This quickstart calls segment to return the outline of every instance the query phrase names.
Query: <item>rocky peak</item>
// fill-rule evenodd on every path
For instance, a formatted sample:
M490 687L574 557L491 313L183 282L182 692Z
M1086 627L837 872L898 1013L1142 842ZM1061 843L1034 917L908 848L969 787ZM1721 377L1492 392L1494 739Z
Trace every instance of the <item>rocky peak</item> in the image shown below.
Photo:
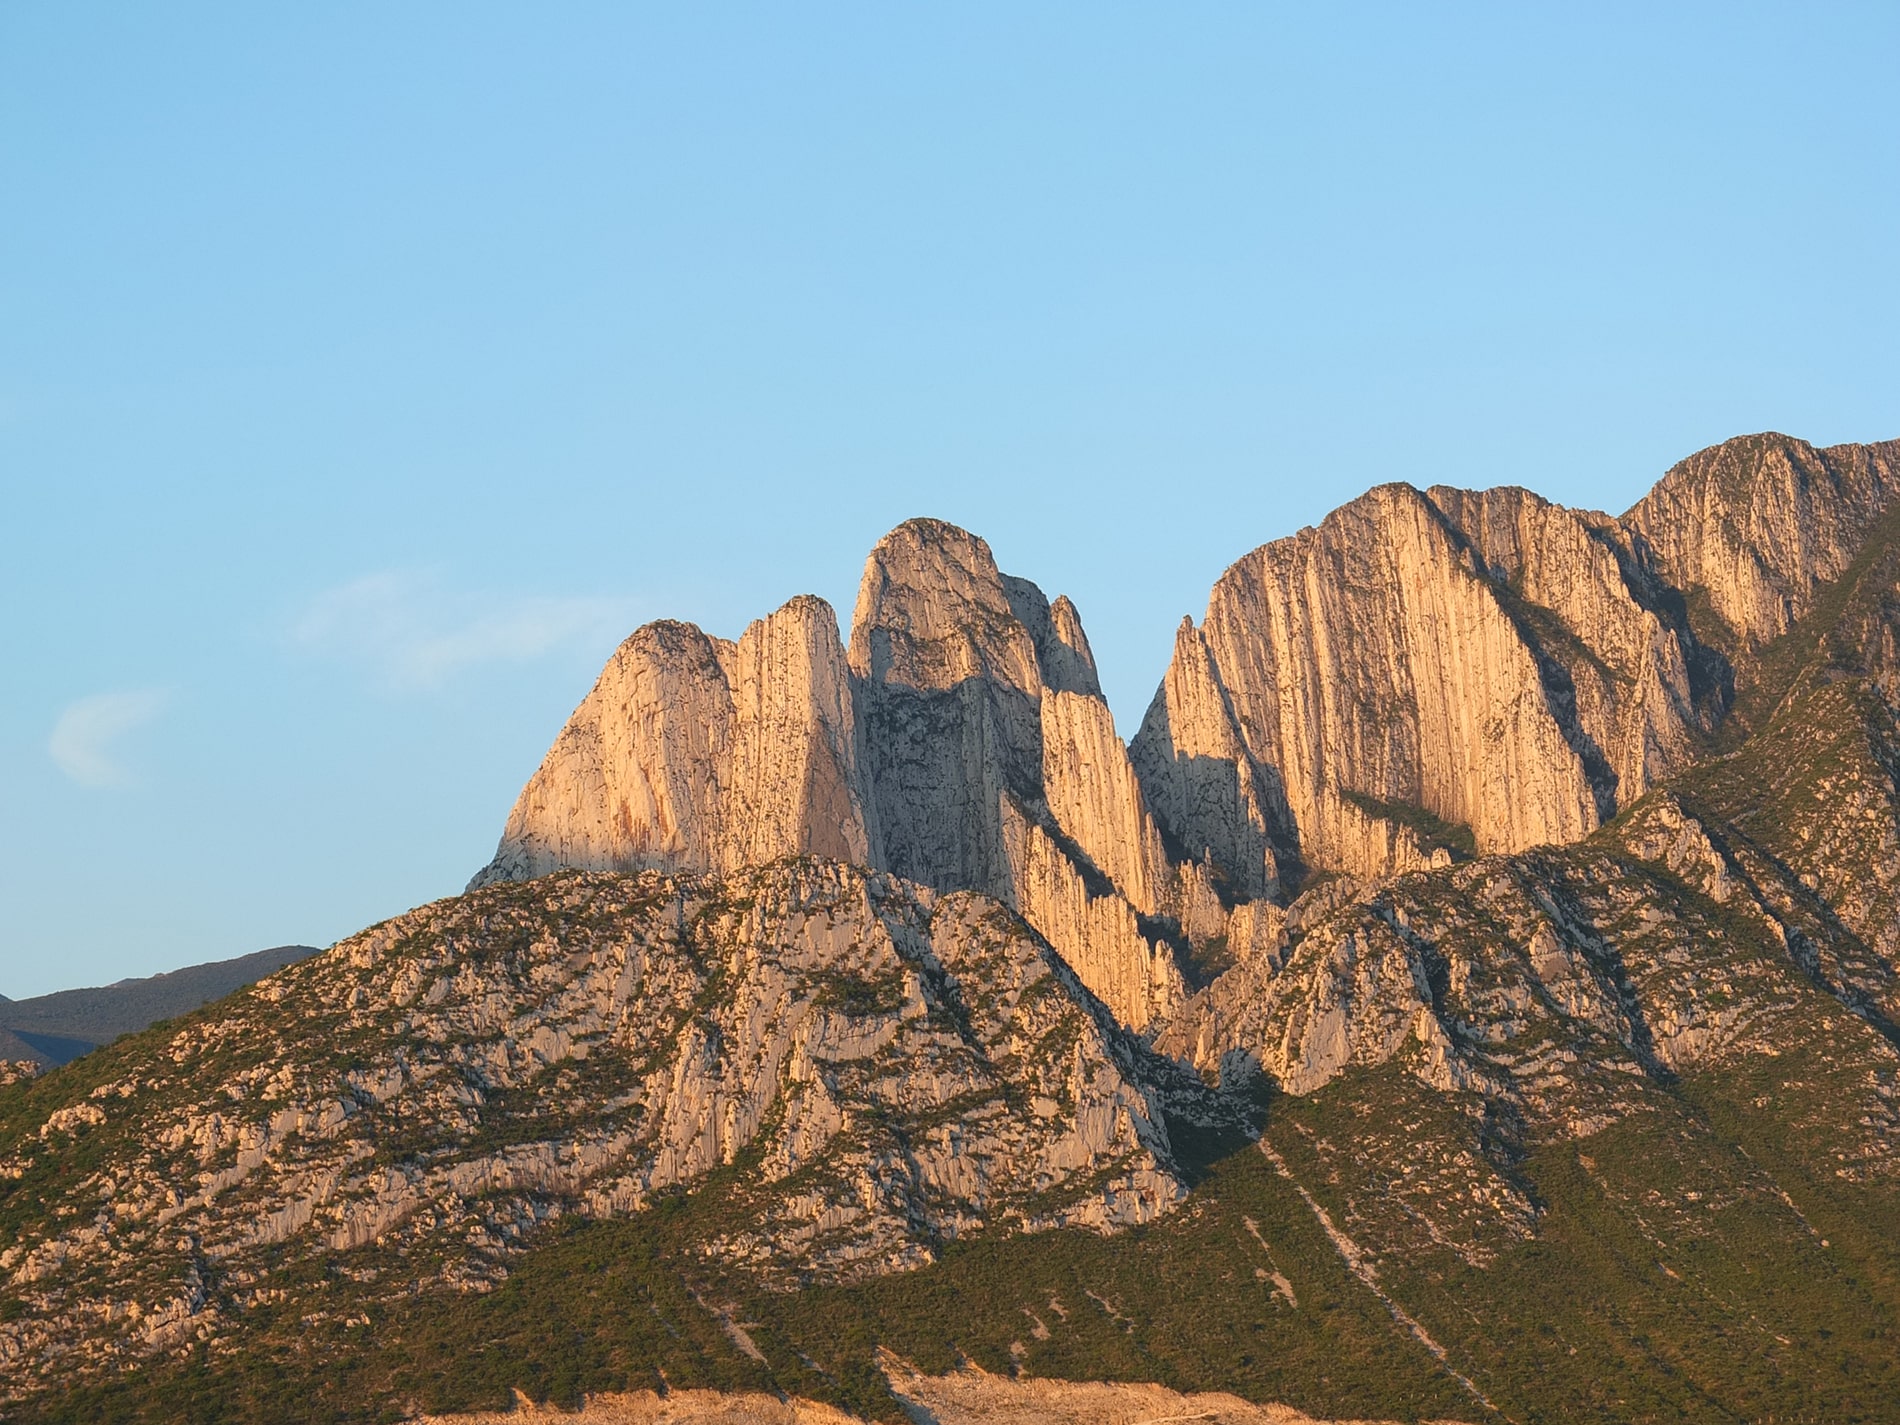
M494 859L474 880L528 879L565 867L628 870L650 867L708 870L717 859L722 773L730 755L733 709L723 657L733 649L692 625L668 620L644 625L623 642L561 732L512 808Z
M1518 486L1482 491L1383 485L1307 529L1244 556L1216 583L1202 629L1183 627L1170 668L1131 751L1164 834L1179 853L1207 856L1237 888L1268 885L1267 850L1283 864L1372 876L1425 867L1445 857L1574 841L1704 755L1731 705L1739 665L1744 694L1760 683L1751 728L1793 684L1802 649L1786 649L1758 671L1754 661L1804 619L1834 620L1810 631L1817 676L1886 675L1898 638L1864 589L1895 561L1869 561L1894 489L1900 444L1816 448L1772 434L1732 441L1680 463L1623 519L1557 506Z
M1842 576L1868 528L1887 506L1900 479L1900 442L1816 448L1801 440L1771 432L1729 440L1678 463L1620 522L1642 541L1659 571L1675 587L1706 602L1707 634L1733 654L1753 654L1808 613L1818 588Z
M1282 794L1276 770L1255 761L1205 638L1189 617L1177 629L1174 653L1160 687L1129 750L1144 793L1163 834L1169 836L1177 859L1197 859L1241 901L1270 897L1280 889L1280 870L1275 841L1290 847L1294 840L1293 821Z
M1098 698L1102 696L1094 657L1074 604L1063 594L1051 604L1036 585L1027 580L1005 575L1004 584L1013 613L1029 632L1036 650L1042 685L1052 691L1079 693Z
M886 868L932 886L983 890L1022 910L1128 1024L1143 1025L1179 997L1183 987L1170 950L1143 932L1141 917L1156 915L1170 898L1166 860L1099 684L1079 613L1065 596L1051 604L1034 582L1000 573L985 542L941 521L916 520L897 527L868 558L854 619L850 654L862 727L864 781Z
M871 859L871 836L858 792L855 720L835 614L824 600L803 595L747 628L736 644L709 637L692 625L665 620L640 628L617 651L518 798L493 861L473 883L530 878L560 868L726 870L787 855L818 854L862 864Z
M796 599L728 645L681 624L651 624L618 652L521 797L487 878L521 877L560 867L730 869L810 853L886 870L940 890L981 890L1022 911L1128 1024L1147 1024L1181 997L1192 958L1211 946L1243 959L1275 919L1246 908L1283 899L1314 872L1374 878L1580 839L1708 753L1740 680L1753 728L1789 690L1848 675L1898 682L1900 636L1877 595L1900 558L1900 530L1883 534L1900 444L1826 448L1766 435L1732 442L1682 462L1625 518L1563 508L1517 486L1480 491L1384 484L1295 534L1246 554L1215 583L1202 624L1182 623L1170 667L1131 747L1119 741L1075 605L1001 569L985 541L942 520L911 519L881 539L866 560L847 648L822 600ZM1787 651L1803 619L1835 622L1810 631L1819 652Z
M681 623L648 624L618 649L522 794L478 890L386 922L211 1008L0 1091L0 1406L27 1419L170 1417L129 1366L164 1361L179 1389L207 1387L265 1340L278 1352L235 1389L354 1391L353 1417L403 1412L417 1361L466 1360L523 1301L562 1302L522 1338L592 1343L594 1380L638 1358L659 1374L727 1342L744 1365L847 1386L859 1347L922 1349L1012 1372L1149 1358L1194 1371L1306 1356L1324 1387L1344 1351L1391 1366L1360 1325L1389 1323L1493 1419L1664 1410L1754 1418L1772 1401L1827 1418L1874 1418L1891 1401L1892 1193L1900 1178L1900 502L1890 499L1900 445L1826 448L1756 436L1684 461L1625 519L1556 506L1525 490L1383 487L1238 561L1176 635L1172 662L1131 749L1118 739L1075 606L999 569L983 541L938 520L900 525L869 556L847 651L826 603L799 597L726 642ZM383 1352L381 1398L333 1362ZM1258 1147L1190 1172L1182 1153L1231 1149L1245 1133ZM1540 1403L1518 1392L1564 1371L1574 1386ZM1668 1360L1636 1390L1618 1363ZM1591 1305L1551 1303L1554 1276Z
M1032 697L1041 684L1034 642L1012 607L1010 596L987 542L953 525L935 519L913 519L900 525L879 541L867 560L857 600L850 643L850 664L856 676L876 682L939 692L976 677Z
M796 598L728 644L681 623L648 625L618 651L517 801L495 858L474 883L528 878L561 868L734 870L805 854L889 871L942 891L981 890L1022 911L1125 1022L1141 1026L1182 995L1182 979L1165 936L1183 900L1105 702L1079 613L1065 596L1050 602L1032 581L1002 574L984 541L942 520L911 520L882 539L867 558L847 654L829 605L811 596Z
M723 818L719 863L723 870L760 864L785 855L814 855L860 865L873 863L873 827L867 827L860 789L854 707L835 615L825 600L805 594L749 626L733 650L728 665L734 715L731 759L723 780Z

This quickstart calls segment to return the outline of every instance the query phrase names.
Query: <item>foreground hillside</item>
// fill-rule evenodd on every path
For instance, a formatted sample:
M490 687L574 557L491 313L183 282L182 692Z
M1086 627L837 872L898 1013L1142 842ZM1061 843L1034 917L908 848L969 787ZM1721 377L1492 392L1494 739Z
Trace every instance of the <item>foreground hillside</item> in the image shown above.
M17 1421L367 1421L707 1389L899 1421L920 1379L1096 1382L1273 1404L1320 1418L1564 1421L1900 1420L1900 535L1894 445L1825 449L1759 436L1692 457L1622 519L1554 508L1526 492L1384 489L1234 565L1192 625L1132 749L1117 740L1075 608L996 568L981 540L933 520L903 525L872 552L848 644L822 602L797 599L729 644L677 623L637 631L563 730L468 893L388 921L219 1002L0 1091L0 1410Z
M1226 1013L1232 971L1166 1030L1225 1063L1228 1108L1118 1028L1018 919L981 897L930 895L809 861L717 881L573 874L478 892L387 924L201 1014L113 1046L7 1096L7 1374L16 1419L368 1419L649 1387L779 1391L897 1420L883 1364L1222 1390L1327 1416L1621 1420L1754 1418L1797 1406L1824 1420L1890 1419L1900 1392L1900 1251L1893 1236L1897 1056L1876 963L1850 933L1808 921L1670 798L1574 848L1480 861L1297 904L1280 972ZM1241 1112L1265 1113L1254 1144Z

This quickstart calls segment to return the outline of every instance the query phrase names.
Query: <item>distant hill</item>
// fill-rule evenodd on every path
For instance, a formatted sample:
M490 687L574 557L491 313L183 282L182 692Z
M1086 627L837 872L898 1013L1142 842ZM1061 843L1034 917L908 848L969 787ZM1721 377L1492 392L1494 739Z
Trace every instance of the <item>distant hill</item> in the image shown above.
M192 966L146 978L126 979L107 986L73 989L16 1001L0 996L0 1058L31 1058L48 1066L66 1063L94 1047L204 1005L317 952L315 947L287 944L232 959Z
M55 1062L32 1045L9 1030L0 1029L0 1063L30 1062L45 1066ZM0 1002L1 1010L12 1002ZM0 1082L8 1081L0 1077Z

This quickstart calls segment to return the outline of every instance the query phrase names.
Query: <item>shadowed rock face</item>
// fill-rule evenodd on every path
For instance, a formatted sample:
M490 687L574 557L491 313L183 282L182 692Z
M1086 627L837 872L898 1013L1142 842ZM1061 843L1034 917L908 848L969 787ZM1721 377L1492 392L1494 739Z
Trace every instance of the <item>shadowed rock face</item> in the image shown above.
M1031 802L1041 788L1040 663L1031 632L1016 616L990 550L983 541L940 521L914 520L882 539L866 561L851 632L849 663L866 724L864 769L885 862L894 872L940 888L971 887L1007 897L1013 881L1004 830L1004 801Z
M1140 917L1157 915L1174 897L1168 866L1100 687L1079 616L1065 597L1051 605L1031 582L1001 575L985 542L942 522L921 520L904 524L880 542L867 561L853 624L850 659L863 730L865 782L887 868L939 888L973 887L1020 908L1127 1024L1142 1026L1180 1000L1184 985L1170 950L1144 934Z

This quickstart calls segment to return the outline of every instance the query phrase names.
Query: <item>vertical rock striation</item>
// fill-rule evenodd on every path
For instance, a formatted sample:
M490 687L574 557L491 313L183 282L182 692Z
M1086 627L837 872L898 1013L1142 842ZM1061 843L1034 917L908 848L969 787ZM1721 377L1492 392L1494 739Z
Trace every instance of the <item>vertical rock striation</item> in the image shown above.
M644 626L621 645L516 801L495 857L471 884L526 879L563 868L606 870L728 870L804 853L863 865L873 858L858 787L856 730L847 672L834 614L824 600L803 595L748 628L736 644L708 637L694 626L667 621Z
M734 708L721 656L731 648L689 624L664 620L641 627L620 646L520 794L508 818L495 857L471 884L531 878L564 868L628 871L651 868L710 870L716 858L722 772L729 758Z
M1436 828L1468 827L1479 848L1511 851L1542 842L1575 840L1598 824L1601 813L1586 764L1535 654L1470 546L1430 499L1406 485L1383 486L1328 516L1321 526L1259 548L1228 570L1214 589L1197 647L1187 630L1136 748L1137 763L1159 775L1156 802L1188 813L1167 829L1184 848L1214 847L1261 817L1260 784L1277 782L1286 818L1276 830L1312 865L1369 876L1425 866L1449 856ZM1220 808L1184 795L1201 747L1236 751L1238 804ZM1215 687L1224 691L1229 728L1223 729Z
M1464 852L1507 852L1576 840L1697 760L1728 710L1737 666L1746 684L1767 644L1790 633L1865 553L1900 476L1900 443L1822 449L1766 434L1734 440L1681 462L1623 519L1558 507L1525 490L1380 487L1330 515L1317 527L1257 549L1222 575L1199 631L1188 623L1131 754L1170 849L1214 867L1237 898L1271 894L1282 864L1375 877L1442 862ZM1861 664L1886 666L1877 648Z
M1591 777L1604 819L1692 761L1709 726L1692 681L1693 640L1682 617L1670 612L1666 593L1609 517L1556 506L1527 490L1510 486L1476 493L1435 486L1427 495L1466 540L1493 582L1495 594L1537 659L1550 700Z
M874 857L858 786L856 726L846 664L832 607L815 596L801 596L748 628L726 661L733 708L731 760L724 775L718 864L722 871L757 865L788 855L810 855L865 866Z

